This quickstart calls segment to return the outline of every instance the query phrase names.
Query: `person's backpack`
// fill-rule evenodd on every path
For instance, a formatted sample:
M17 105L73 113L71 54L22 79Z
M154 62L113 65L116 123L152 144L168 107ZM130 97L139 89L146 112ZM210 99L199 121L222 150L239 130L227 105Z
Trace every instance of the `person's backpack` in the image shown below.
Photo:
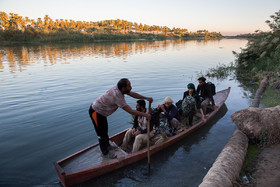
M182 111L181 107L183 100L179 100L176 104L176 106L178 110L180 115L182 115Z
M215 95L216 93L216 89L215 84L214 84L211 82L207 82L207 85L210 87L212 95Z
M195 111L196 109L196 101L194 97L190 96L186 96L183 101L181 106L182 114L182 115L187 116L191 111Z

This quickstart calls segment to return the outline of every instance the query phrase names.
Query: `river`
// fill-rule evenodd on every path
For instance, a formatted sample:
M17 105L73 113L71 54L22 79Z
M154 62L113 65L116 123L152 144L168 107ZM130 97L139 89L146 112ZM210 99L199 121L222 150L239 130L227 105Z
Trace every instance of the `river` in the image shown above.
M134 92L154 98L153 107L161 104L166 96L170 96L175 102L181 99L188 83L192 82L197 86L197 79L201 73L220 64L228 64L234 61L233 51L240 52L240 47L244 48L248 40L230 39L204 41L200 40L186 41L177 40L157 41L120 42L114 43L109 42L88 44L67 44L4 46L0 46L0 123L1 127L0 136L0 186L37 186L41 185L60 186L59 180L52 163L97 142L97 137L92 124L88 115L88 109L91 103L101 94L116 84L119 79L125 77L131 81ZM232 88L225 105L215 120L211 121L205 126L168 149L152 156L151 161L151 173L147 175L147 166L145 160L85 183L80 186L168 186L172 185L187 186L196 186L200 184L203 178L229 139L236 128L230 118L231 114L238 110L248 107L251 102L248 91L241 87L239 82L232 77L222 80L206 78L215 84L217 91L228 87ZM131 116L121 109L119 109L108 118L110 136L130 126ZM136 100L126 95L127 103L134 109Z

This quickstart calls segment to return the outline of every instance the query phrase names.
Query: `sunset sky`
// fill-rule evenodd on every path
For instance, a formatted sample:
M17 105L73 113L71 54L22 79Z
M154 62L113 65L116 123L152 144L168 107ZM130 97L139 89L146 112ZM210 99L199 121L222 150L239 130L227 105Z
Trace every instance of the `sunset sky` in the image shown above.
M251 33L258 29L265 31L270 30L265 21L271 18L269 16L280 10L280 0L274 0L199 0L143 0L139 1L129 0L107 0L103 1L99 0L50 0L46 1L30 0L0 0L0 10L9 13L16 13L21 16L28 17L32 19L42 18L47 14L53 19L71 19L77 21L97 21L115 19L120 19L150 25L167 26L171 28L175 27L186 28L190 31L196 31L202 29L206 29L212 32L220 32L224 35L234 35L244 33Z

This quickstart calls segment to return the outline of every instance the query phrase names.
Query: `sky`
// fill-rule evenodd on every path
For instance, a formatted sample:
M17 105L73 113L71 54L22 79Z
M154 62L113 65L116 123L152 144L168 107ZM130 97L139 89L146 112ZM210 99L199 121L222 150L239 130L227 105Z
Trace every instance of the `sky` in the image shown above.
M235 35L239 34L252 33L256 30L268 31L270 29L264 21L272 19L269 16L280 10L280 0L136 0L49 0L45 1L35 0L0 0L0 10L9 13L16 13L24 17L28 17L31 19L44 18L45 15L49 15L53 20L58 19L71 19L77 21L96 21L116 19L120 19L149 25L166 26L170 28L176 27L179 28L185 28L192 32L203 29L213 32L220 32L224 35Z

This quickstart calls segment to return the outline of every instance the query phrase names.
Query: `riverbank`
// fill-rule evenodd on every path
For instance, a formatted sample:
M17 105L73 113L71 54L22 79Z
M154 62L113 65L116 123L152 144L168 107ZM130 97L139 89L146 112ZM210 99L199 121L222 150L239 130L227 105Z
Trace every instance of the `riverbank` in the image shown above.
M124 41L147 40L163 40L167 38L163 35L159 35L146 33L116 33L86 32L74 31L68 30L56 32L24 32L16 30L12 30L10 31L0 31L0 38L1 44L15 44L48 43L88 43L93 42L116 41Z
M228 77L231 73L240 82L242 87L249 93L247 96L252 99L252 103L250 107L237 111L231 115L232 120L236 125L238 130L247 136L248 140L244 140L236 150L244 150L243 144L250 143L249 149L246 148L246 158L243 164L243 168L240 173L236 172L233 174L229 172L222 172L236 170L235 166L239 164L238 161L243 160L243 156L237 155L233 158L227 158L220 161L219 156L213 165L217 169L210 169L203 181L202 186L211 182L217 186L279 186L280 182L280 159L279 154L280 138L280 101L279 94L273 94L279 92L280 84L280 42L279 37L280 11L275 13L276 15L271 16L272 21L266 21L269 25L272 31L268 32L259 32L258 37L249 39L247 46L239 53L233 52L236 57L235 63L228 66L221 65L208 71L207 75L221 79ZM274 91L267 95L263 94L269 85ZM229 148L225 147L220 155L229 152ZM222 180L227 178L227 184ZM257 90L256 85L260 85ZM229 163L234 162L234 166ZM209 178L214 175L214 179Z
M244 164L252 159L248 165L243 168L243 173L240 174L239 184L243 186L265 186L278 187L280 183L280 143L273 144L264 142L264 144L251 144L256 148L253 150L248 150L247 154L248 158L247 157ZM269 107L277 105L277 103L279 107L279 96L280 88L272 86L273 87L268 87L264 93L261 100L261 104ZM277 119L271 119L274 121L279 121L280 112ZM267 99L270 98L269 100L273 100L273 103ZM279 84L274 83L275 86ZM278 83L280 82L279 79ZM276 129L273 130L276 131ZM271 122L266 122L269 123Z
M251 184L246 184L249 186L261 186L278 187L280 183L280 144L276 144L278 145L272 145L268 147L263 148L260 153L257 160L256 165L251 176Z
M64 33L50 34L44 34L34 37L28 34L16 33L18 34L11 34L14 36L4 39L0 32L0 46L34 44L36 45L41 44L48 44L71 43L91 43L112 42L117 42L152 41L175 40L206 40L204 41L213 40L221 40L223 37L179 37L167 36L158 34L142 33L124 33L126 34L118 33L85 33L75 32L73 33L68 31Z
M280 156L279 158L280 150L279 148L280 144L279 136L280 132L279 118L280 114L280 105L268 108L258 108L260 103L261 98L268 84L269 77L265 77L262 81L258 90L257 91L250 107L238 111L231 115L232 121L236 124L237 129L230 140L224 148L204 178L200 186L255 186L277 186L280 182ZM244 161L245 154L246 156Z

